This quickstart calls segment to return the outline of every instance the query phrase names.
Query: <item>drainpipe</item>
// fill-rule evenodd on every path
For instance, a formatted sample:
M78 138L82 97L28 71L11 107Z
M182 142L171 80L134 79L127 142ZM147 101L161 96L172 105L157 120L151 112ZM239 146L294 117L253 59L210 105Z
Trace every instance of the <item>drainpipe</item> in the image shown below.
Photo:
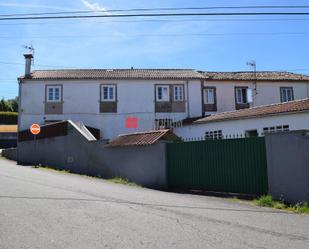
M189 82L187 79L186 83L186 87L187 97L187 105L188 119L190 116L190 110L189 95Z
M20 125L21 121L20 122L21 118L21 111L22 113L21 108L22 110L21 105L21 89L22 91L21 87L22 81L21 79L18 79L18 112L17 129L17 152L16 150L17 156L16 154L17 158L17 164L19 164L19 151L18 147L19 139L19 133L21 129Z
M204 118L205 114L204 99L204 80L201 80L201 97L202 109L201 107L202 111L202 115Z

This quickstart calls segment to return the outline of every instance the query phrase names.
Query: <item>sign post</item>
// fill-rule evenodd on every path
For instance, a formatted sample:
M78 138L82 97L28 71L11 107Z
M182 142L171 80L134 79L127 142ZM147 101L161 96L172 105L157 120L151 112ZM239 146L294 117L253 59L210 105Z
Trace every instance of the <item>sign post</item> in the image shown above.
M38 135L40 133L41 129L39 124L32 124L30 127L30 131L34 136L35 150L37 150L37 148L36 135Z
M30 127L30 132L34 135L38 135L40 133L41 129L39 124L32 124Z

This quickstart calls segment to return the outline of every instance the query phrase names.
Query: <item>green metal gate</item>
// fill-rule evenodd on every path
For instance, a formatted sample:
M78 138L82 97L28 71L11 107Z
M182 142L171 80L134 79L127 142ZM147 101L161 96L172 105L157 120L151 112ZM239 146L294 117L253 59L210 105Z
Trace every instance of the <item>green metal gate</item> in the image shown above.
M168 183L170 188L185 189L197 189L210 191L227 192L249 194L262 194L267 193L268 186L267 177L267 167L265 141L265 137L259 137L255 138L248 138L217 140L212 140L188 142L174 143L167 144L168 174Z

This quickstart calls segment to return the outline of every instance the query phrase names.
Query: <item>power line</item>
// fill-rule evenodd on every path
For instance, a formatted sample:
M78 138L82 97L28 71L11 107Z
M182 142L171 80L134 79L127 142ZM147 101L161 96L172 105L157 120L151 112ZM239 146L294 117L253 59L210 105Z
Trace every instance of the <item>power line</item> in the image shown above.
M229 9L300 9L309 8L309 6L304 6L280 5L276 6L268 5L257 5L255 6L221 6L199 7L181 7L175 8L177 7L171 8L144 8L122 9L101 10L75 11L71 11L53 12L33 13L11 14L0 14L0 16L6 17L15 16L34 16L47 15L70 14L74 14L97 13L101 13L124 12L140 12L159 11L163 11L196 10L206 10Z
M255 18L257 19L249 18L251 19L246 18L242 18L238 19L226 18L228 19L179 19L175 20L171 19L155 19L123 20L118 20L98 21L92 20L88 22L83 22L86 23L93 24L93 23L97 24L110 23L134 23L155 22L205 22L209 22L240 21L244 21L246 22L251 21L256 22L261 21L261 22L265 21L269 22L270 21L309 21L309 19L307 18L275 18L277 19L271 18ZM6 24L1 23L0 26L6 26L27 25L42 25L59 24L59 22L24 22L20 23L4 23ZM69 22L71 23L65 22L67 23L63 23L60 25L67 24L65 25L76 24L81 24L78 22Z
M103 37L107 38L112 37L164 37L196 37L219 36L280 36L303 35L309 35L309 32L243 32L245 33L239 32L233 33L168 33L164 34L140 33L129 33L117 34L113 33L97 35L56 35L40 36L36 36L28 37L28 39L62 39L62 38L66 39L75 38L94 38ZM16 36L0 36L0 39L19 39L22 37ZM11 63L6 63L9 64Z
M10 17L0 18L0 21L23 20L36 20L59 19L72 19L95 18L122 18L143 17L161 17L163 16L168 17L191 16L262 16L266 15L270 16L270 15L274 16L285 15L289 16L292 15L309 15L309 12L245 12L213 13L195 13L161 13L139 14L122 14L100 15L77 15L55 16L42 16L20 17Z

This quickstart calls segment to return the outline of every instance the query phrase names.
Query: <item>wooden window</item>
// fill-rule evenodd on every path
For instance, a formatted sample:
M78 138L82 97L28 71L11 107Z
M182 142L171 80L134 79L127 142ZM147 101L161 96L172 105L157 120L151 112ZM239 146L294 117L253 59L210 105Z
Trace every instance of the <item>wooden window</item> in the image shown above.
M246 104L248 103L247 96L247 87L236 87L235 89L235 93L236 103L239 104Z
M106 102L116 101L116 86L114 85L101 85L101 101Z
M51 85L46 87L46 101L49 102L61 102L62 96L62 87L60 86L51 86Z
M209 87L204 87L203 92L204 111L205 112L213 112L217 111L216 91L216 87L211 87L207 86Z
M281 87L280 90L281 102L286 102L294 100L294 98L293 87Z
M170 101L170 90L168 85L157 85L156 88L156 101L161 102L166 102Z
M204 87L204 104L215 104L215 88L206 87L205 89Z
M183 85L175 85L173 86L174 88L174 101L183 101L184 99L184 90Z

